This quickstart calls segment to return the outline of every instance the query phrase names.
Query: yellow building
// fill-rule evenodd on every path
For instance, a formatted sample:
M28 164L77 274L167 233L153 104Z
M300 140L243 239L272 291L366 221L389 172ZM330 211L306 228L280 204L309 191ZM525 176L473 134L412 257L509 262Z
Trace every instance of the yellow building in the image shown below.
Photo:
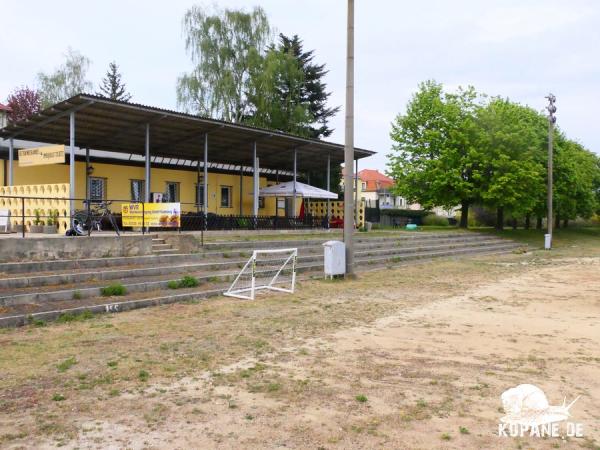
M11 124L0 130L0 147L6 148L0 170L4 186L40 185L54 183L67 184L70 212L83 207L82 199L99 200L113 200L113 212L120 211L120 203L135 201L156 202L180 202L182 213L200 212L220 216L299 216L301 202L297 199L260 198L260 188L286 181L304 179L311 173L336 171L345 156L342 145L175 112L162 109L111 100L93 95L80 94L56 105L24 122ZM52 165L19 166L17 140L64 145L66 162ZM373 152L355 148L356 159L370 156Z

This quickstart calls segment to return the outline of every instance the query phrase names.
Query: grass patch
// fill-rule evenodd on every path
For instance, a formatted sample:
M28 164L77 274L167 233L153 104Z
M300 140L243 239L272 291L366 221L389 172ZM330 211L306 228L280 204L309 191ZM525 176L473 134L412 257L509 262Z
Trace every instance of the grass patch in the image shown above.
M28 318L27 317L29 323L36 327L43 327L47 325L46 321L39 319L34 318L32 315L29 315Z
M56 394L53 395L52 398L53 401L62 401L66 400L66 397L64 395L56 393Z
M362 394L355 396L355 400L360 403L365 403L369 400L368 399L365 395Z
M143 382L147 382L148 381L150 376L149 372L143 369L141 369L138 373L138 379Z
M470 434L469 430L466 427L460 426L459 429L460 434L466 435Z
M178 280L172 280L167 283L167 287L170 289L193 288L199 286L200 282L196 277L186 275L182 278Z
M77 364L77 361L75 357L71 357L66 359L57 365L57 367L58 371L62 373L65 372L73 366L73 365Z
M447 441L451 440L451 438L450 434L446 433L443 433L440 437L442 440Z
M127 291L125 287L120 283L115 283L105 287L102 287L100 291L102 296L123 296L127 294Z
M87 310L80 313L64 313L58 316L59 317L55 320L59 323L66 323L82 321L91 319L95 316L91 311Z
M72 298L75 300L80 300L82 298L82 294L81 291L77 290L75 290L72 295Z

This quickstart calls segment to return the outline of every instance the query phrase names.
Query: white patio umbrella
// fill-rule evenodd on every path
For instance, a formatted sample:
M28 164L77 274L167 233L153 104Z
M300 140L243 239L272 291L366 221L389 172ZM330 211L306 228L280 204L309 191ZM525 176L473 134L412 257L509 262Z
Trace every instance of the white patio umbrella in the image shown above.
M298 197L317 199L325 199L338 200L338 194L296 181L295 194ZM294 197L294 181L291 181L259 189L259 195L263 197Z

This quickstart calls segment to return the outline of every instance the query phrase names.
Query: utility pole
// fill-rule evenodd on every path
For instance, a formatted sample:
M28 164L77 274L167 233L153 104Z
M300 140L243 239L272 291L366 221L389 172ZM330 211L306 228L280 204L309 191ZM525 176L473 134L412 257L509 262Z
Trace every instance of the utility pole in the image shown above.
M353 243L354 225L353 175L354 145L354 0L348 0L347 21L347 49L346 72L346 94L345 117L345 139L344 162L344 241L346 249L346 274L350 276L354 275L354 247Z
M547 233L545 237L545 249L550 250L552 247L553 213L553 133L556 120L555 114L557 110L556 105L555 107L556 97L551 93L546 97L549 103L546 108L548 112L548 123L549 127L548 132L549 132L548 139L548 161L547 166L548 170L547 215Z

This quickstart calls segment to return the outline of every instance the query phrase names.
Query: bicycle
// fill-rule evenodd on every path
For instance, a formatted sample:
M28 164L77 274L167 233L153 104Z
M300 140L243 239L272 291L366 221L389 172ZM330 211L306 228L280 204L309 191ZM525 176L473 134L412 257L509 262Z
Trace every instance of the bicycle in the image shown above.
M120 232L115 219L109 208L113 201L94 202L87 200L82 201L89 208L85 210L78 210L73 214L71 222L71 229L67 231L67 235L82 236L90 234L93 231L101 231L101 224L103 219L107 218L118 236L120 236Z

